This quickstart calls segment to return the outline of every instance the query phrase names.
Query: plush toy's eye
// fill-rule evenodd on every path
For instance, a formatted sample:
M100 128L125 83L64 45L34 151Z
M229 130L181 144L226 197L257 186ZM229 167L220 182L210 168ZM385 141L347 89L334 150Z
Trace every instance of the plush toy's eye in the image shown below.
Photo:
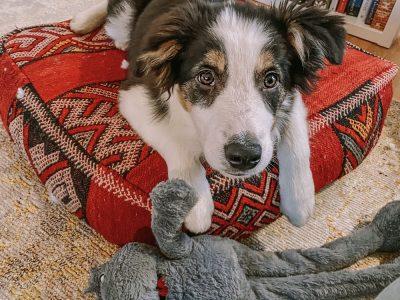
M103 273L100 277L100 282L102 283L104 280L104 275Z
M268 72L265 77L264 80L264 84L265 88L270 89L274 88L277 84L279 80L279 75L275 72Z
M215 82L215 76L213 71L209 70L202 70L197 76L197 81L202 85L208 87L214 86Z

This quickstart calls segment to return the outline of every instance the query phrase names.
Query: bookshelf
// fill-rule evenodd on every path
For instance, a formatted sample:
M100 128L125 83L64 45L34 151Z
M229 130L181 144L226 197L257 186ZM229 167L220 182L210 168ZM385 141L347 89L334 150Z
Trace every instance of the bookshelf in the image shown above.
M363 21L356 17L349 16L344 14L336 13L343 16L344 16L346 21L346 29L348 33L355 36L375 43L386 48L390 48L398 33L400 28L400 0L396 1L396 2L389 19L383 31L378 30L369 26L369 25L363 23Z
M330 9L333 13L341 15L345 18L346 24L346 29L349 34L369 41L377 44L386 48L390 48L398 33L400 28L400 0L397 0L395 4L389 19L384 30L382 31L376 29L366 24L359 18L335 12L335 5L333 0ZM275 2L279 3L281 0L256 0L260 2L267 4L271 4Z

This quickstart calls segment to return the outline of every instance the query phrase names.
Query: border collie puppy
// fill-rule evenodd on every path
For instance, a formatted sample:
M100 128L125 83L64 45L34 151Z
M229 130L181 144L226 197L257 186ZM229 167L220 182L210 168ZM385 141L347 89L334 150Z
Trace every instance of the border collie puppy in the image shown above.
M197 204L186 218L185 226L194 233L204 232L210 227L213 208L213 203L208 182L200 160L202 156L212 167L228 177L248 177L259 173L268 166L276 149L280 167L279 177L281 200L281 210L295 226L303 226L314 210L314 185L309 163L310 153L306 110L300 92L309 92L326 60L334 64L341 64L345 46L345 32L342 18L308 5L298 5L294 2L285 1L277 7L267 8L248 3L229 1L194 0L107 0L77 15L71 22L71 29L83 35L105 22L106 33L114 40L116 46L129 51L129 63L128 78L122 85L119 97L120 112L144 140L160 153L167 163L169 178L180 178L192 185L198 193L199 199Z

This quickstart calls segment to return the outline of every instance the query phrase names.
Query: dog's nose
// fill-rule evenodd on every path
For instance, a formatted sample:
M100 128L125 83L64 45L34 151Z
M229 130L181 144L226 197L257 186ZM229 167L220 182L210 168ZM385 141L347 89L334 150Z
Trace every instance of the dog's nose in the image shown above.
M262 149L260 145L249 140L245 140L240 142L239 141L235 141L225 145L225 155L227 160L232 167L239 170L244 171L249 170L253 168L260 162L262 153Z

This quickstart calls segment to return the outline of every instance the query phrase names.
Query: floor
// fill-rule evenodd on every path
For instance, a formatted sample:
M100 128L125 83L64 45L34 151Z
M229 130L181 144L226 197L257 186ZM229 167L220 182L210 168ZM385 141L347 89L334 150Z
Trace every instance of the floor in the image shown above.
M94 233L90 228L49 201L45 190L27 164L15 149L5 132L0 125L0 295L0 299L85 299L89 297L83 294L90 268L107 260L117 248ZM400 75L394 81L394 98L380 142L360 167L317 195L317 211L308 225L300 229L294 228L283 218L256 234L251 241L260 244L266 249L273 250L291 247L307 247L319 245L325 242L346 234L361 222L369 219L386 203L400 197ZM18 27L63 20L96 2L96 0L2 0L0 15L0 34ZM356 38L348 37L351 41L369 51L400 64L400 40L388 50ZM360 263L358 267L376 264L383 260L383 256L375 256Z

